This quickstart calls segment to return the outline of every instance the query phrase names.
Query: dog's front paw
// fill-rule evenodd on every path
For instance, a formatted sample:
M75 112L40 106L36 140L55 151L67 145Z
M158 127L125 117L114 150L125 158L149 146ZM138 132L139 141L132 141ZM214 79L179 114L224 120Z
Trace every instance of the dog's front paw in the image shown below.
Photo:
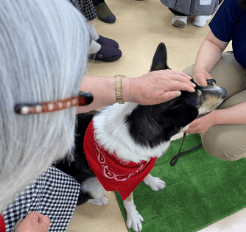
M127 214L127 223L126 221L127 226L130 230L131 227L134 231L139 232L137 231L142 231L142 223L144 220L143 218L136 209L132 210L131 211L131 212Z
M104 205L108 204L108 198L104 197L106 196L102 196L99 198L93 199L89 199L88 202L96 205Z
M152 190L157 191L160 189L164 189L166 186L165 182L158 177L154 177L149 174L144 180L144 183L150 187L151 187Z

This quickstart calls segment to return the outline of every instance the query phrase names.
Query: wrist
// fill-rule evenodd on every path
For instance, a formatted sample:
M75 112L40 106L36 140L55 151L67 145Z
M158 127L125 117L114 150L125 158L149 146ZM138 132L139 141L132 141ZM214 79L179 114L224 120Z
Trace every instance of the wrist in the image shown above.
M125 77L123 77L122 80L122 100L125 102L131 102L130 93L131 78Z
M193 72L193 76L194 76L200 73L203 73L208 72L202 67L195 67Z
M211 126L217 125L218 110L213 110L210 114L209 113L210 117Z

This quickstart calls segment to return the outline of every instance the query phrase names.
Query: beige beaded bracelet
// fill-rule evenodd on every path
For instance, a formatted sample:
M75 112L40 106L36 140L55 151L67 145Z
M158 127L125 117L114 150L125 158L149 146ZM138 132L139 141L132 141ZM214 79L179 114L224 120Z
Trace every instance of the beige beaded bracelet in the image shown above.
M120 104L124 104L124 102L122 98L122 78L126 76L123 75L118 75L114 76L115 78L115 89L116 99L119 105Z

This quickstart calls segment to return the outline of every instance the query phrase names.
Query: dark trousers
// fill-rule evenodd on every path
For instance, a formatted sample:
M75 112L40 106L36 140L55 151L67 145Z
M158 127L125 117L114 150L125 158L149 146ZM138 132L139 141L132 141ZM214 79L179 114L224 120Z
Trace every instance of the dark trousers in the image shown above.
M104 0L92 0L93 4L95 7L99 5L99 4L104 2Z
M188 15L183 14L172 9L168 8L174 15L181 16L186 16Z

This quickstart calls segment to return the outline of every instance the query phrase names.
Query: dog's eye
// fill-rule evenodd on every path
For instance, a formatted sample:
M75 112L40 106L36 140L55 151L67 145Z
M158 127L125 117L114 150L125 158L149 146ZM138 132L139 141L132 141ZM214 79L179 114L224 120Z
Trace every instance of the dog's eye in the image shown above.
M200 90L197 91L198 97L201 97L202 93L202 91Z

